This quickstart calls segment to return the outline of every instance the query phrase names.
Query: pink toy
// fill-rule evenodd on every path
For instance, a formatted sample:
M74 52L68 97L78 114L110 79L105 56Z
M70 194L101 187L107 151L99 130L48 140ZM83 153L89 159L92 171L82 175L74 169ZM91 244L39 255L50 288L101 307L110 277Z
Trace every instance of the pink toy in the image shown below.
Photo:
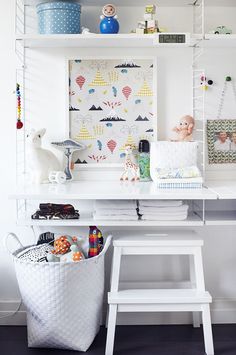
M173 130L174 131L178 134L176 141L192 141L192 135L195 124L195 121L193 117L189 115L185 115L187 116L183 116L180 121L178 126L174 127Z

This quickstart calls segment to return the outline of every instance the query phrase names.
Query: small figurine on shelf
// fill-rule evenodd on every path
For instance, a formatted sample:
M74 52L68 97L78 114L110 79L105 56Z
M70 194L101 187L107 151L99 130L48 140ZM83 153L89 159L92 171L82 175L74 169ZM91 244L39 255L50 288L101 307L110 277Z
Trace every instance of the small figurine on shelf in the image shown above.
M71 160L73 152L81 150L86 148L86 146L82 143L80 143L74 140L70 139L66 139L66 140L59 142L52 142L51 144L57 148L63 150L66 157L66 166L64 172L66 176L66 180L69 181L73 179L73 177L71 171Z
M134 162L133 153L133 147L129 145L128 144L125 148L125 154L124 171L120 179L121 181L126 180L126 181L130 179L128 178L131 177L131 181L138 181L139 179L139 169L138 165Z
M39 184L43 183L48 182L49 175L51 171L60 171L60 164L57 158L54 153L47 149L42 148L42 139L46 132L45 128L36 131L33 129L28 133L26 138L27 146L27 155L28 163L30 170L30 182L35 184Z
M100 23L100 32L103 34L115 34L119 32L119 22L117 21L116 8L115 6L111 4L108 4L104 6L102 11L103 15L99 16L102 21Z
M158 21L154 19L154 15L156 14L156 6L154 5L147 5L145 8L144 19L143 21L139 21L138 23L138 27L136 29L136 33L139 34L150 34L159 32L158 23Z
M228 35L232 34L232 30L226 27L227 26L219 25L221 26L217 26L214 30L210 31L210 34L228 34Z
M183 116L180 121L178 126L174 127L173 130L174 131L178 134L176 141L192 141L193 137L192 138L193 130L195 125L195 121L193 117L189 115L185 115L187 116Z

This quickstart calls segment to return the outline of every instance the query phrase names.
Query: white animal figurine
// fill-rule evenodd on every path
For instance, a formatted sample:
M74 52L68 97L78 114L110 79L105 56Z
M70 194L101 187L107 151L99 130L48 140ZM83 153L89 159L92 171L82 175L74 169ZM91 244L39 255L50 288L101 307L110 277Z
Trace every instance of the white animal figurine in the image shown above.
M139 168L137 164L132 160L134 160L133 155L133 150L132 146L128 145L125 148L125 154L124 171L120 179L121 181L125 180L129 180L129 176L131 176L131 181L138 181L139 179Z
M27 143L28 163L30 170L30 182L34 184L39 184L44 183L49 181L48 178L51 171L60 171L60 165L58 160L56 156L49 150L45 149L41 147L42 143L42 137L46 134L46 129L44 128L37 131L33 130L27 134Z

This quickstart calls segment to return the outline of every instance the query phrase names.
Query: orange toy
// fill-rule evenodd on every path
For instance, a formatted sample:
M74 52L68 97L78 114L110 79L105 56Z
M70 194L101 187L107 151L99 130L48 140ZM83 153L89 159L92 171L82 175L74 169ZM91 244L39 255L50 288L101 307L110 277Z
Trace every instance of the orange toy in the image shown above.
M62 236L61 237L55 240L54 243L54 250L51 252L54 254L65 254L70 251L70 246L78 242L76 237Z

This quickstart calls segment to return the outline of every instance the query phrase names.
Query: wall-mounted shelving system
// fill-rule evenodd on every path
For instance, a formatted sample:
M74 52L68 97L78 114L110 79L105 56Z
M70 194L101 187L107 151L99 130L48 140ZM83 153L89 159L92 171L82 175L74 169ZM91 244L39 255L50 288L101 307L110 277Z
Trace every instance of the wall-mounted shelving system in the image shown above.
M193 55L192 64L192 112L198 123L194 138L199 141L201 148L199 152L199 160L204 174L205 168L205 117L204 113L205 103L205 96L200 87L200 75L204 75L204 69L199 66L199 60L204 53L205 48L236 48L236 35L217 35L207 34L205 28L205 10L207 6L235 6L235 0L158 0L158 6L173 6L178 7L191 6L193 10L193 27L191 33L191 39L189 45L173 44L157 44L156 35L119 34L113 35L90 34L86 35L81 34L75 35L40 35L36 33L27 33L27 9L35 5L40 1L34 0L16 0L16 51L18 59L17 82L20 81L22 88L22 110L26 99L24 93L25 63L25 57L27 49L36 48L109 48L113 47L120 48L151 48L156 49L163 47L181 48L185 50L192 50ZM158 191L153 183L123 186L118 183L108 183L98 186L99 182L88 183L82 181L62 186L43 185L36 187L23 187L11 197L17 200L18 224L26 226L86 226L95 222L90 215L81 214L81 219L77 221L32 221L29 217L29 212L27 208L27 200L42 201L59 200L68 202L74 200L117 199L178 199L190 201L191 211L186 221L159 221L155 222L135 221L116 222L96 221L97 225L104 226L136 227L179 226L228 225L236 225L235 211L212 211L207 208L207 201L226 199L236 200L236 185L232 182L226 186L219 182L209 182L203 190L197 191L172 190L168 191ZM17 171L18 181L22 183L25 171L25 132L27 128L27 120L23 130L17 133ZM123 0L112 1L118 6L143 6L147 4L145 0L127 1ZM80 0L81 4L87 6L102 6L105 2L92 0Z

